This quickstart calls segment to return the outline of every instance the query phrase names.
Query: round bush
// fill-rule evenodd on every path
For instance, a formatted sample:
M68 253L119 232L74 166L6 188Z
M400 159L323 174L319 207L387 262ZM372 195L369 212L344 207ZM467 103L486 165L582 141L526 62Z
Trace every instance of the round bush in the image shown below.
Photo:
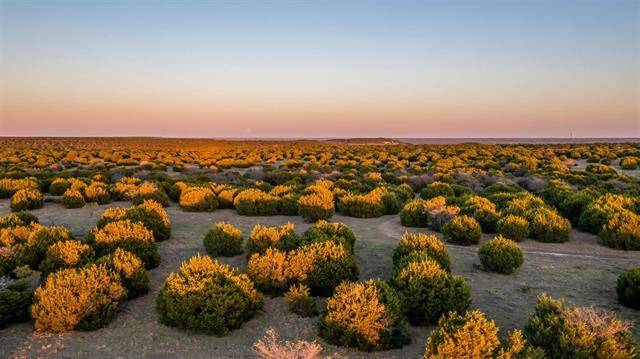
M440 196L449 197L455 196L454 190L450 184L436 181L431 183L424 188L420 192L420 197L425 200Z
M402 312L401 302L394 290L385 283L379 280L368 280L363 282L344 282L336 288L335 292L327 302L327 309L320 322L319 335L329 343L340 346L351 347L367 351L377 351L403 347L409 342L406 326Z
M81 192L77 190L70 189L65 191L61 199L61 204L66 208L80 208L85 205L85 201L84 197Z
M631 324L617 319L614 313L592 307L569 307L561 300L554 300L544 293L539 296L533 314L526 324L523 331L525 338L530 345L541 348L548 358L634 358L636 347L631 335Z
M310 289L304 284L290 286L289 290L284 297L290 312L297 314L302 317L312 317L318 314L318 311L315 299L310 294Z
M398 267L401 259L415 252L423 252L432 259L436 261L445 271L450 272L450 260L449 255L444 245L436 236L419 233L411 233L406 230L396 247L393 256L394 267Z
M556 211L546 208L538 208L526 213L525 216L528 220L530 225L530 237L541 242L552 242L556 243L565 242L570 239L572 230L571 223L565 218L559 215Z
M138 189L131 199L132 204L137 205L141 204L147 200L152 200L164 206L168 206L169 199L167 195L163 189L159 187L155 184L150 182L143 182L138 188Z
M628 210L624 210L613 215L613 216L602 228L598 236L599 243L615 249L630 250L640 250L640 216Z
M602 228L611 218L616 213L626 210L632 210L635 205L633 199L617 195L608 193L599 197L594 201L585 207L578 220L578 227L582 230L595 234L599 233Z
M179 181L172 185L169 191L169 196L171 200L175 202L179 202L180 197L182 193L188 186L185 182Z
M147 272L142 261L132 253L118 247L113 253L98 259L97 263L106 265L110 270L113 275L117 276L127 290L127 298L132 299L145 294L149 291L149 281Z
M218 222L206 231L204 238L204 245L208 254L215 257L220 256L231 257L242 253L243 236L241 231L231 224L224 222Z
M401 225L409 227L428 227L427 203L424 199L415 199L406 203L403 207L400 213Z
M241 191L237 194L234 200L234 206L238 214L252 216L259 216L276 215L278 212L278 197L272 195L258 189L249 189Z
M71 184L67 179L63 178L55 178L51 183L49 187L49 193L52 195L56 196L60 196L71 187Z
M259 224L254 226L245 245L245 249L249 257L252 253L264 253L267 248L276 248L285 251L291 250L297 247L298 243L298 237L294 230L294 226L291 222L278 227L267 227Z
M20 211L31 210L35 209L42 208L44 201L42 194L39 190L21 189L14 193L11 198L10 205L11 210L15 212Z
M496 232L501 235L507 238L511 239L515 241L520 241L528 237L530 232L529 227L529 223L526 218L520 216L510 215L505 216L507 217L502 218L497 222L496 227Z
M442 227L442 231L447 241L454 244L465 245L478 244L482 233L479 223L471 217L463 215L459 215L454 217L451 221L447 223Z
M44 261L40 263L39 269L45 276L60 269L67 268L75 268L83 266L93 260L94 256L94 250L88 245L75 240L66 240L53 243L48 249Z
M490 233L495 231L496 223L500 217L494 204L486 198L478 196L471 196L460 210L460 213L466 215L470 216L477 220L481 226L483 231Z
M348 249L352 251L356 241L356 237L352 230L345 224L338 222L329 222L322 220L321 219L306 231L304 233L300 239L300 244L303 245L320 242L333 241L337 243L341 243Z
M212 190L208 188L198 187L191 187L183 190L180 196L179 204L182 209L186 211L198 212L207 211L214 211L218 206L218 202L216 197Z
M636 309L640 309L640 266L622 273L618 278L616 284L616 289L618 301L621 304L630 308Z
M288 257L287 253L278 250L274 248L267 248L263 254L255 253L249 258L247 265L247 274L259 290L265 293L276 295L282 294L292 282L291 278L288 278Z
M502 347L498 335L499 329L493 321L488 321L482 312L475 310L462 314L451 312L440 318L437 329L432 332L427 341L424 357L426 359L453 358L498 358L502 359L515 358L540 359L545 358L544 353L532 348L525 348L523 339L520 331L516 330L509 336L508 344Z
M166 325L192 331L221 336L234 329L238 328L245 322L252 318L263 306L263 298L246 275L240 274L238 270L213 260L209 257L198 255L183 263L179 272L170 274L157 298L156 307L161 322Z
M113 222L106 225L95 233L92 243L98 256L108 255L112 253L118 248L124 249L136 255L145 263L145 267L149 269L157 267L160 262L160 258L152 232L138 222L132 222L128 220Z
M100 182L95 182L90 185L84 188L84 195L86 202L93 203L103 204L110 203L111 199L109 191L106 185Z
M403 307L411 325L426 325L437 322L441 315L452 310L462 312L467 309L470 303L470 289L462 277L451 275L441 268L437 262L431 259L420 261L411 262L398 270L392 280L392 284L398 291L403 299Z
M0 329L5 328L12 323L19 322L25 322L30 320L30 315L29 310L34 297L29 278L18 278L14 280L10 277L0 277Z
M325 192L318 192L301 196L298 200L298 212L306 222L314 222L318 220L325 220L331 218L335 212L333 194L328 190Z
M65 332L75 330L92 330L103 327L109 323L114 317L120 302L125 298L126 290L118 280L112 275L107 267L103 265L94 265L84 268L63 269L48 276L43 286L36 289L35 294L35 302L31 309L36 330L51 332Z
M218 194L219 208L227 209L231 209L234 208L234 201L235 197L238 192L238 190L234 188L231 188L223 190Z
M513 241L505 238L500 235L485 243L479 248L478 253L481 263L485 269L494 272L506 274L511 274L523 264L523 255L521 250L517 244Z

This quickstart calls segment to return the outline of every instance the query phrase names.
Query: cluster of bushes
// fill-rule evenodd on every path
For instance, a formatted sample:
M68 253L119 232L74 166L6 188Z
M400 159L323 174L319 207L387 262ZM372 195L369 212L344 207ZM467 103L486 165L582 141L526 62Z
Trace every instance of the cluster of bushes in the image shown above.
M320 336L331 344L356 348L367 351L373 351L384 350L401 347L409 342L406 324L402 310L401 300L396 292L385 282L378 280L369 280L362 282L344 282L337 287L333 295L326 303L327 308L320 321L319 332Z
M452 205L447 205L445 197L437 196L428 200L420 199L415 199L408 202L404 205L400 213L401 222L404 226L413 227L430 227L438 231L460 212L460 208Z
M19 179L5 178L0 179L0 198L8 198L12 197L15 193L21 190L40 190L40 186L38 180L35 178L32 177L28 178L23 178Z
M196 256L183 263L179 272L170 274L167 279L156 300L156 308L161 322L168 326L177 327L185 330L199 332L221 336L234 329L238 328L245 322L252 318L263 306L263 297L255 288L253 283L245 274L240 274L238 270L213 260L206 256Z
M284 251L288 251L297 248L299 239L295 231L295 226L291 223L286 223L288 224L277 227L269 227L258 224L259 225L254 226L245 245L245 249L249 257L254 253L262 254L269 248L274 248Z
M168 240L171 236L171 224L167 214L162 205L152 200L145 200L142 204L124 208L117 207L106 209L99 219L95 229L90 234L90 238L95 231L101 229L106 225L112 222L127 220L133 222L139 222L152 232L155 241L159 241Z
M343 215L360 218L368 218L379 217L386 214L397 214L401 209L404 201L406 201L408 196L407 190L403 188L385 186L383 187L377 187L369 192L364 194L345 193L341 194L339 198L338 209Z

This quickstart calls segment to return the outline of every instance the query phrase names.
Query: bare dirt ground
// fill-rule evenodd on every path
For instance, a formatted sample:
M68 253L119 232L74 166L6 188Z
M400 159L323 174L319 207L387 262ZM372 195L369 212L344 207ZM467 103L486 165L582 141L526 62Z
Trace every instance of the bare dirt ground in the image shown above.
M218 220L229 221L243 230L246 236L254 224L278 225L291 221L300 233L310 226L298 217L277 216L269 217L246 217L237 215L234 210L219 210L212 213L187 213L173 204L167 209L173 226L172 239L158 243L162 261L159 267L149 272L152 290L147 295L125 303L116 318L108 327L92 332L75 332L62 335L35 334L31 323L17 324L0 331L0 357L121 358L253 358L252 345L269 328L275 328L283 339L317 340L325 347L324 355L336 353L349 358L419 358L423 352L425 341L432 328L411 327L412 343L401 349L376 353L365 353L326 344L316 335L317 318L300 318L288 312L283 299L266 297L264 312L222 338L185 332L158 324L155 308L155 298L168 274L179 269L180 263L198 252L205 253L202 238L206 229ZM640 265L640 252L615 251L598 245L595 236L575 231L571 241L563 244L546 244L528 240L520 243L525 254L525 263L515 274L507 276L481 271L476 247L447 246L452 258L452 272L465 277L472 289L472 308L479 308L495 321L503 332L522 327L532 312L538 293L546 292L555 297L564 297L573 304L584 306L592 305L613 310L622 318L636 321L633 338L640 342L640 312L616 304L615 281L620 272ZM354 230L358 238L355 249L361 279L376 277L387 278L390 274L393 249L404 231L397 216L386 216L374 219L359 219L335 215L332 220L344 222ZM46 203L44 208L34 211L44 225L65 225L78 238L83 238L105 208L115 206L129 206L125 201L103 206L93 206L80 209L65 209L57 203ZM220 260L244 270L246 266L245 255ZM0 202L0 215L10 214L8 199ZM492 238L486 234L482 240Z

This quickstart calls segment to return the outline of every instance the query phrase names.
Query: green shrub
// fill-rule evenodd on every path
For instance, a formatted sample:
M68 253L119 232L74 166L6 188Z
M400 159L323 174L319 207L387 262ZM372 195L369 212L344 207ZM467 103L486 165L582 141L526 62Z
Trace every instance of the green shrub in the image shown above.
M367 351L376 351L402 347L409 342L406 326L402 312L401 300L392 288L382 281L376 280L368 280L363 282L345 282L337 287L333 295L327 302L327 309L320 321L319 333L328 343L339 346L352 347Z
M98 259L97 263L106 265L113 276L117 277L127 290L127 298L130 299L136 298L145 294L149 291L149 278L143 262L135 255L121 248L117 248L113 253L102 257Z
M640 309L640 266L622 273L618 278L616 284L616 289L618 302L623 305L635 309Z
M39 269L45 276L60 269L67 268L73 268L82 267L94 259L94 251L89 245L75 240L64 240L53 244L47 249L46 258L39 264Z
M471 196L460 209L460 213L475 218L481 226L483 231L491 233L495 231L496 224L500 216L495 205L487 199L479 196Z
M152 200L145 200L140 204L126 209L122 219L127 219L133 222L138 222L144 225L145 227L153 232L153 236L156 241L161 241L169 239L171 235L171 224L168 216L162 205Z
M505 238L500 235L485 243L479 248L478 253L481 263L485 269L494 272L506 274L511 274L523 264L523 255L521 250L517 244L513 241Z
M625 157L620 160L620 165L622 169L627 170L633 170L637 169L639 165L638 158L634 157Z
M448 252L443 244L436 236L419 233L412 233L405 231L396 248L393 255L393 259L394 267L398 267L402 259L403 258L410 255L415 252L423 252L430 258L436 261L445 271L450 272L450 260Z
M578 219L585 208L591 203L595 200L594 195L590 192L586 190L581 190L577 191L574 191L561 201L558 207L563 216L567 218L575 223Z
M297 314L302 317L312 317L318 314L318 311L315 299L310 294L310 288L303 284L298 285L292 285L287 293L285 293L284 297L290 312Z
M31 210L35 209L42 208L44 201L42 194L39 190L21 189L14 193L11 198L10 205L11 210L15 212L20 211Z
M442 231L447 241L455 244L464 245L478 244L482 233L479 223L471 217L463 215L456 216L449 222L442 227Z
M171 186L169 193L169 197L172 201L177 202L179 202L180 197L182 193L185 189L189 187L185 182L179 181L178 181Z
M262 253L253 253L250 257L247 264L247 274L254 283L257 289L265 293L275 295L279 295L286 291L293 281L288 272L289 260L288 254L273 248L268 248Z
M508 215L499 220L496 225L496 232L501 235L512 240L516 241L520 241L524 239L530 235L529 223L526 218L519 216L512 215Z
M450 184L436 181L429 184L424 188L420 191L420 197L425 200L440 196L449 197L455 196L454 190Z
M61 199L61 204L66 208L80 208L85 205L85 201L84 197L80 191L70 189L65 191Z
M312 226L301 236L300 241L301 246L306 244L329 241L333 241L337 243L341 243L352 252L356 239L356 237L352 230L345 224L337 222L328 222L323 220L319 220Z
M400 293L403 300L403 308L412 325L426 325L437 322L441 315L452 310L461 312L467 309L470 303L470 289L462 277L452 275L440 267L436 261L431 259L411 262L398 269L392 279L392 285Z
M525 216L528 220L530 225L530 237L542 242L551 242L558 243L570 240L572 229L570 222L561 216L556 211L546 208L538 208L526 213Z
M43 286L36 289L35 294L35 301L31 309L36 330L51 332L65 332L75 330L92 330L106 326L114 317L120 303L126 297L126 290L104 265L94 265L84 268L63 269L48 276Z
M158 251L152 232L140 223L127 220L120 221L109 223L101 229L97 230L91 242L95 250L98 257L113 253L118 248L122 248L134 254L144 262L146 269L156 268L160 262L160 257Z
M49 193L52 195L57 196L61 196L65 192L71 187L71 182L64 178L55 178L51 183L49 187Z
M451 312L440 318L437 329L432 332L427 341L423 359L460 359L464 358L485 359L509 359L513 358L540 359L545 358L544 354L538 349L527 347L520 331L516 330L510 334L507 343L501 345L498 334L499 328L495 326L494 321L488 321L482 312L475 310L462 315L456 312Z
M206 231L204 238L204 245L208 254L215 257L220 256L231 257L242 253L243 236L241 231L231 224L224 222L218 222Z
M400 213L401 225L409 227L428 227L427 203L424 199L415 199L406 203L403 207Z
M237 194L234 200L234 205L238 214L252 216L261 216L276 215L278 212L278 197L269 194L258 189L246 189Z
M338 206L339 210L344 215L359 218L370 218L379 217L385 214L386 212L384 197L388 192L382 188L377 188L365 194L359 194L347 193L341 197Z
M14 278L4 276L0 277L0 330L13 323L30 321L30 316L29 310L33 300L33 293L32 284L34 275L32 271L28 270Z
M219 208L224 209L230 209L234 208L234 201L235 197L239 191L235 188L229 188L224 190L223 190L218 194Z
M632 210L635 204L632 199L617 195L608 193L599 197L593 202L585 207L578 220L578 227L582 230L595 234L599 233L602 228L611 218L616 213L626 210Z
M179 200L179 204L182 209L186 211L200 212L205 211L214 211L218 206L218 201L216 196L210 188L198 187L191 187L182 191Z
M618 320L612 312L596 309L592 307L569 307L561 300L555 300L544 294L540 294L534 313L530 318L525 326L524 331L525 338L531 345L539 347L544 350L547 357L552 358L593 358L597 359L614 358L627 358L631 359L635 357L636 346L632 341L630 329L632 324Z
M267 248L274 248L286 251L296 248L298 244L298 237L294 230L294 226L291 222L278 227L267 227L259 224L254 226L245 245L245 249L248 256L254 253L264 253Z
M29 212L22 211L20 212L14 213L4 217L0 217L0 229L7 228L12 228L18 226L27 226L34 222L36 224L40 222L37 217Z
M331 218L335 212L333 195L328 189L323 191L317 191L313 193L301 196L298 200L298 211L305 221L310 222L314 222L318 220L325 220Z
M145 182L140 185L135 193L131 199L132 204L137 205L141 204L147 200L152 200L164 206L168 206L169 198L163 189L159 187L155 184L150 182Z
M111 197L107 185L100 182L93 182L91 185L84 187L83 191L84 193L85 201L90 203L105 204L111 202Z
M622 211L614 214L611 218L602 228L598 236L599 243L615 249L630 250L640 250L640 216L628 210L622 210Z
M252 318L263 306L263 298L246 275L240 274L238 270L213 260L206 256L194 256L187 262L183 262L180 272L170 274L156 300L156 308L159 316L160 322L166 325L192 331L222 336L231 330L239 328L242 324Z

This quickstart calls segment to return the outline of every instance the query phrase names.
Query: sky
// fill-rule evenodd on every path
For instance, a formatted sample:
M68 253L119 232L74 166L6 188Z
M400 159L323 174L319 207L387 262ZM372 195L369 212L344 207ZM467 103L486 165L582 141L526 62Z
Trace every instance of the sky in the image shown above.
M0 136L129 136L210 137L570 137L640 137L640 1L601 0L419 1L92 1L0 1Z

